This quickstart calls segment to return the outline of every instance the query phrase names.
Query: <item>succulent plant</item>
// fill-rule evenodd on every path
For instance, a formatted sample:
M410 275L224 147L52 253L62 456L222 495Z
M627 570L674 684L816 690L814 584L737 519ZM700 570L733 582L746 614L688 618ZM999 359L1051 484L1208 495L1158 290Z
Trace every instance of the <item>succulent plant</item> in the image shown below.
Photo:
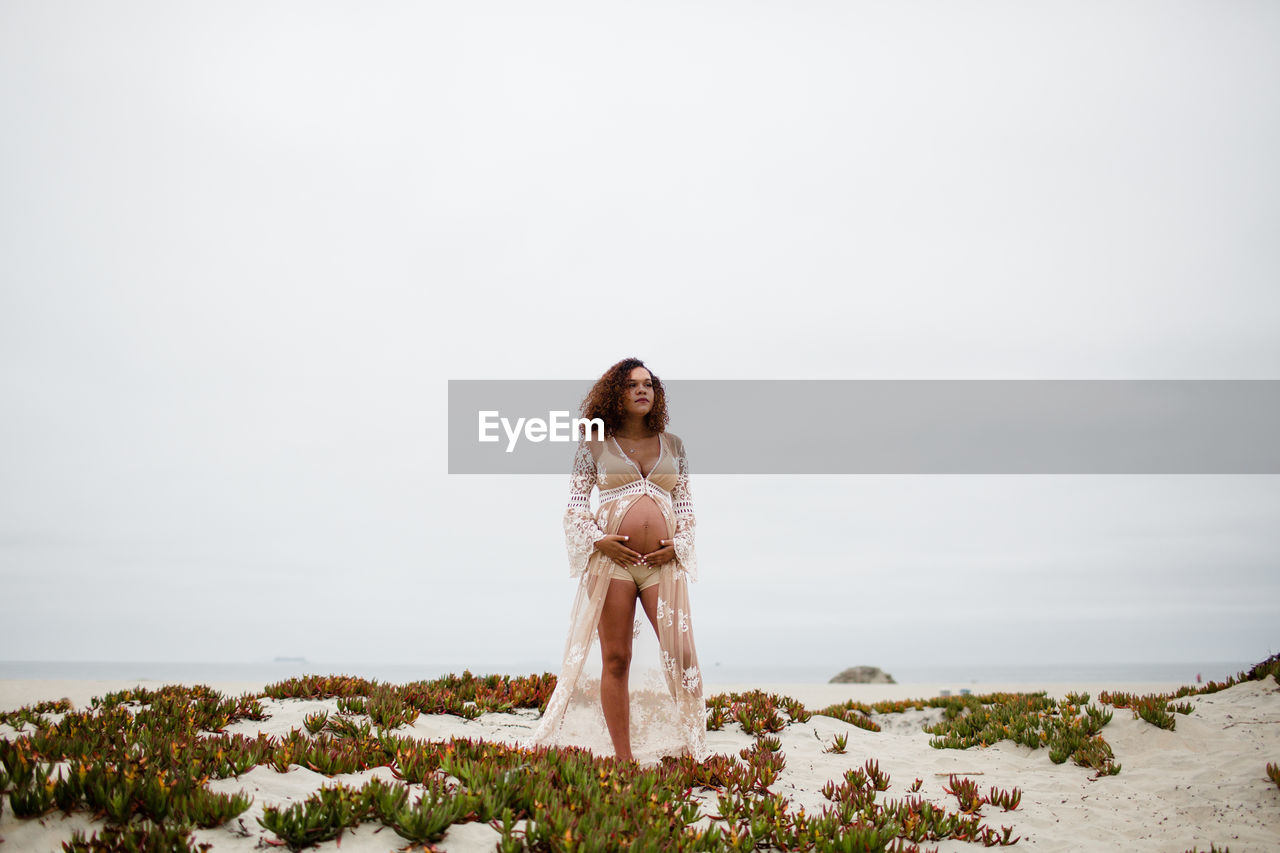
M466 718L516 707L545 709L555 676L476 676L468 673L395 686L347 676L307 676L273 685L261 694L225 698L203 685L133 688L93 700L87 710L28 708L22 734L0 742L1 785L28 809L90 810L128 825L106 830L93 842L164 831L172 849L186 849L182 827L240 812L250 803L245 794L213 795L203 788L204 779L232 777L264 763L286 770L296 764L331 773L389 765L398 781L371 780L364 788L300 802L298 819L318 815L329 828L365 821L399 820L411 834L426 834L426 824L410 815L410 781L449 797L457 821L491 820L503 849L563 849L601 846L643 850L670 849L721 850L763 845L790 850L860 849L868 844L904 852L943 838L1001 846L1017 842L1010 827L988 827L976 813L951 812L923 801L919 778L901 800L877 800L890 781L873 760L824 786L825 806L810 815L768 789L787 763L777 732L811 714L797 700L760 691L707 697L708 727L735 721L757 738L740 758L719 754L699 763L686 756L645 769L571 748L526 750L473 740L421 741L391 731L419 713L453 713ZM874 716L918 708L941 708L943 721L931 730L934 746L964 749L1010 739L1106 774L1120 770L1101 734L1112 714L1083 694L1071 694L1060 705L1042 694L991 694L829 707L822 713L876 731ZM328 730L332 714L309 736L299 729L282 737L226 735L227 723L265 715L260 699L337 698L347 714L336 730ZM1212 683L1146 702L1170 716L1191 704L1173 701L1230 686ZM983 801L1006 810L1018 808L1021 791L992 788ZM703 815L691 792L698 788L715 791L721 813ZM1116 698L1137 713L1144 697L1099 696L1100 704ZM59 761L67 764L57 779L46 768ZM1259 677L1275 677L1275 661L1261 668ZM444 772L458 774L454 789L441 778ZM369 718L351 719L360 708ZM163 825L149 817L165 814Z
M191 828L185 825L161 825L147 820L122 827L109 826L87 838L81 830L73 831L71 841L62 843L65 853L106 853L110 851L166 851L170 853L202 853L212 848L211 844L206 842L196 843L191 837Z
M308 732L313 735L317 734L324 728L329 716L327 709L309 714L304 717L304 725Z
M847 733L837 733L833 738L832 743L823 749L824 753L845 754L848 738ZM821 744L821 738L815 730L814 734Z

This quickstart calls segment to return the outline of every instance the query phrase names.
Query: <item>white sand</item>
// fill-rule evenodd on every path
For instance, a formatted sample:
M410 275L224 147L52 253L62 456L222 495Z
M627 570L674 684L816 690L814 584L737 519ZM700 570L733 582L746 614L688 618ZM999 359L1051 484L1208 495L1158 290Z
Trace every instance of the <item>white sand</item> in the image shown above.
M779 735L787 764L772 788L813 813L826 802L819 792L824 783L874 757L892 781L882 798L900 798L915 778L923 779L923 796L953 810L956 800L942 792L947 773L976 773L980 789L1018 787L1023 793L1020 807L1011 813L984 806L985 823L994 827L1009 825L1022 840L1013 849L1044 851L1107 850L1174 851L1230 846L1232 853L1280 850L1280 789L1266 777L1265 764L1280 761L1280 687L1270 680L1241 684L1216 694L1187 698L1195 708L1190 715L1177 715L1176 731L1160 730L1119 709L1102 732L1122 767L1119 775L1093 780L1091 771L1071 764L1053 765L1045 749L1035 750L1005 742L984 749L936 750L919 726L941 713L933 710L877 717L884 730L875 734L825 716L789 726ZM245 790L256 799L248 811L222 828L196 831L197 840L212 842L217 850L252 850L267 833L256 823L264 805L287 803L335 781L358 785L372 776L392 778L387 768L330 778L299 767L284 775L262 766L239 777L209 783L217 791ZM487 714L472 722L450 716L422 716L405 731L430 740L459 736L509 741L532 730L537 711L523 710L510 714ZM959 691L960 685L772 685L760 689L801 699L811 710L839 701L919 698ZM6 806L0 826L5 851L58 850L74 829L93 829L83 812L64 817L57 810L39 821L17 820ZM67 696L80 708L93 696L141 682L0 681L0 708L11 709L34 701ZM304 715L319 708L336 709L336 700L263 700L270 719L240 722L228 727L229 732L282 734L302 725ZM349 852L397 850L406 843L392 831L367 823L318 849ZM970 684L973 693L1048 691L1050 695L1105 689L1139 693L1172 690L1173 684L1052 685ZM472 823L453 827L439 846L448 851L492 851L498 834L488 826ZM733 755L754 740L734 726L707 735L712 750ZM848 750L842 755L824 753L815 733L826 743L840 732L848 733ZM209 685L230 696L261 688L261 684L217 683ZM936 844L941 852L983 849L978 845L951 840ZM752 688L726 684L708 686L708 694ZM0 736L13 737L13 731L0 725Z

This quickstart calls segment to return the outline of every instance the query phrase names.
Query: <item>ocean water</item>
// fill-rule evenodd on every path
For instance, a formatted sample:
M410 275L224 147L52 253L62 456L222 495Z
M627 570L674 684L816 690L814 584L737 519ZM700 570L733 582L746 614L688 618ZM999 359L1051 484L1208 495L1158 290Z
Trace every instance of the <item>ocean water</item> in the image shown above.
M516 662L485 664L437 664L368 663L280 660L251 662L0 661L0 679L68 679L141 680L190 684L223 681L272 682L307 674L346 674L396 684L456 673L523 675L559 671L558 662ZM1204 681L1221 681L1251 667L1256 661L1229 662L923 665L881 666L899 683L953 684L957 685L1006 682L1033 684L1176 682L1194 684L1198 674ZM707 683L783 683L824 684L845 667L837 665L777 666L703 661L704 676Z

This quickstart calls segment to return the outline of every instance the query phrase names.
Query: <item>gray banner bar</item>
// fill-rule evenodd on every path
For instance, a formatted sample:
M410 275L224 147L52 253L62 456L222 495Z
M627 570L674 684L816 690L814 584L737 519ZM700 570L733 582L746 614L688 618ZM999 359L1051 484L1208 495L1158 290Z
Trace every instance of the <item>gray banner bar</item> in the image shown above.
M694 474L1280 474L1280 380L666 380L670 431L683 438ZM568 430L594 380L449 380L449 474L567 474L575 448ZM487 435L496 440L480 441L482 413L487 413Z

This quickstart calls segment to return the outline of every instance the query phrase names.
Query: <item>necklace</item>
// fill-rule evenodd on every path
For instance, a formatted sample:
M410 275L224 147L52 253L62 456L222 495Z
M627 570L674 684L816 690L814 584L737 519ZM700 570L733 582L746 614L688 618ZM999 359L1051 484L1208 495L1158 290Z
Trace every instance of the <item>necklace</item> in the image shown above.
M639 451L635 448L631 448L630 447L626 448L627 452L634 454L638 452ZM616 433L615 436L616 438Z

